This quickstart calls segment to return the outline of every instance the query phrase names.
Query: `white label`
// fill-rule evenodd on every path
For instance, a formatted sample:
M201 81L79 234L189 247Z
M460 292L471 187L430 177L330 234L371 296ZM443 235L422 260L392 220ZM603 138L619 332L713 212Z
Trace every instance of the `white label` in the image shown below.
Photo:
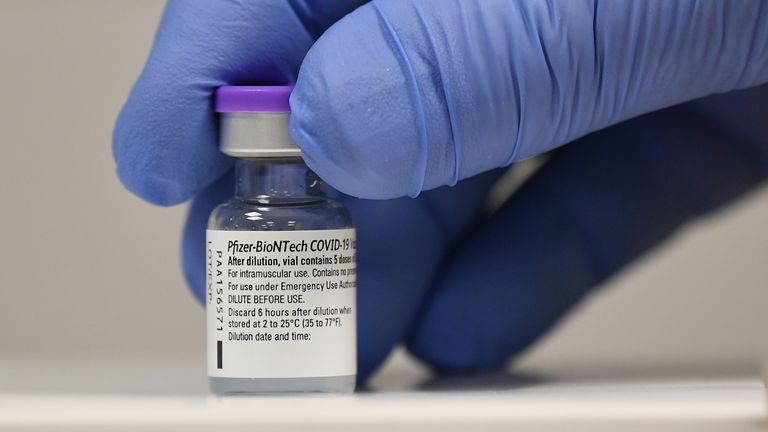
M356 374L356 266L354 229L301 231L207 231L207 305L208 375L215 377L260 378L312 377L351 375Z

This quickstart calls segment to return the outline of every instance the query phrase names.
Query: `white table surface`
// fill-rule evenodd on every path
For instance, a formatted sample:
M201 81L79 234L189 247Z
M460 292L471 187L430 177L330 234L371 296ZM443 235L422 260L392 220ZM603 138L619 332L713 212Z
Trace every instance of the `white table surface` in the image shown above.
M766 391L758 373L728 370L697 371L690 368L593 370L589 372L564 370L460 377L432 378L421 368L397 358L372 380L372 389L350 395L316 395L240 397L218 397L208 394L202 359L195 357L126 356L118 357L48 358L0 358L0 430L220 430L348 431L367 430L564 430L574 431L589 430L766 430Z

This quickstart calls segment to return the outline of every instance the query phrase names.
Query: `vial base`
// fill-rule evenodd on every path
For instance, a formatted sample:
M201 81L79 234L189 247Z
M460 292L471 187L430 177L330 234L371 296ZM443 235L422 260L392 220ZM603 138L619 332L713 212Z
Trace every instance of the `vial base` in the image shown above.
M212 392L223 395L251 394L298 393L314 392L319 393L350 393L354 391L356 379L356 375L348 375L344 376L318 377L284 378L233 378L209 377L209 384Z

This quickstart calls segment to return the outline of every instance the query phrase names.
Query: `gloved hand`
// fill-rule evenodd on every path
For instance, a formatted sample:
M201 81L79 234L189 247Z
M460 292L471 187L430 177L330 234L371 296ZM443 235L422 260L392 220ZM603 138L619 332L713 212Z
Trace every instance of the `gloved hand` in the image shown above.
M615 1L405 0L374 1L355 9L357 1L314 2L302 1L215 2L186 0L169 2L150 57L116 124L113 148L121 181L132 191L152 203L171 205L193 198L182 246L185 275L195 294L202 299L204 280L204 231L209 210L232 194L231 161L217 151L217 126L210 101L216 86L295 82L291 132L312 169L343 193L358 228L359 371L370 374L397 342L405 342L412 353L440 369L459 370L496 367L532 343L592 288L672 233L682 223L724 203L762 181L768 173L768 128L765 116L768 91L765 87L709 98L640 117L586 137L558 151L511 199L487 219L479 215L501 168L633 117L712 94L768 82L768 5L762 1L705 2L680 0Z

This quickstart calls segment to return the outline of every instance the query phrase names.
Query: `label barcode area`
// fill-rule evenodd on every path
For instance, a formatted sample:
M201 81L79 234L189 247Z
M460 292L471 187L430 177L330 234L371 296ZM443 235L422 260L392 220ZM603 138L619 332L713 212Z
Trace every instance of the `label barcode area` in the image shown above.
M217 368L222 370L223 366L223 353L222 349L223 347L223 343L221 340L217 340Z

